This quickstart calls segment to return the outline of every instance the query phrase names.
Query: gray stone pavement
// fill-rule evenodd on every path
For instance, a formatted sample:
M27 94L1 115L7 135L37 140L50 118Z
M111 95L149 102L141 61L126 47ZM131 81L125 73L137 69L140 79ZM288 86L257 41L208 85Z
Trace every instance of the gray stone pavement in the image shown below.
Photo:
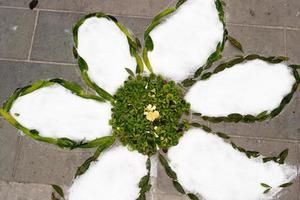
M168 0L64 0L40 0L38 7L34 10L27 9L30 0L0 0L0 102L4 101L16 88L29 84L36 80L60 77L77 82L82 83L72 55L72 27L78 18L88 12L101 11L116 15L118 19L135 33L137 37L142 38L143 32L153 16L162 9L176 1ZM77 166L83 162L93 152L79 150L71 151L60 149L54 146L37 142L22 136L13 128L0 118L0 200L50 200L51 188L50 184L58 184L66 187L70 185ZM226 0L226 18L229 32L243 44L245 53L258 53L264 55L284 55L290 57L290 63L300 63L300 0ZM280 115L273 120L251 124L231 124L226 123L214 124L205 123L217 131L223 131L228 133L233 137L235 142L248 149L255 149L266 155L276 155L285 148L289 148L290 152L288 162L296 165L300 165L300 93L299 88L293 99ZM158 166L158 176L154 189L149 195L152 200L182 200L187 199L176 192L160 166ZM294 184L283 192L279 200L300 200L300 181L298 177ZM227 59L240 53L227 43L223 59ZM193 118L192 121L200 121Z

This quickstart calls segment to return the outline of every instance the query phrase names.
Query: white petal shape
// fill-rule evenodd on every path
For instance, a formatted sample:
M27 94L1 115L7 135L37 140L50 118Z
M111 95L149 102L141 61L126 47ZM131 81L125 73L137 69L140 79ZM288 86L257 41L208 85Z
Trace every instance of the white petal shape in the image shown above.
M104 18L92 17L85 20L83 24L79 27L78 34L78 54L85 60L88 65L88 72L89 78L102 88L113 95L128 77L128 74L124 68L128 68L134 71L137 64L135 58L131 56L128 42L126 36L115 23L114 21Z
M261 158L250 159L244 154L238 151L234 150L230 144L226 143L220 138L212 134L207 133L201 129L190 129L180 140L178 145L169 149L168 156L171 168L177 173L178 180L183 187L190 192L201 195L207 200L260 200L266 197L274 197L280 190L279 185L289 182L296 177L297 171L296 167L286 165L280 165L274 162L262 163ZM264 188L260 184L265 183L273 187L268 195L263 195Z
M154 72L176 81L182 81L189 75L197 70L201 66L206 63L208 58L216 49L217 44L223 40L223 25L219 19L214 0L189 0L182 5L165 21L156 27L149 33L153 41L154 47L153 51L148 51L148 56Z
M138 197L140 189L138 186L140 179L147 174L146 163L147 157L135 151L128 151L126 147L121 146L110 149L102 155L101 155L96 163L91 164L90 168L82 175L75 180L69 191L69 200L134 200Z
M233 113L238 113L244 115L256 115L264 111L270 111L278 107L285 96L290 93L295 80L292 71L284 64L271 64L261 60L254 60L239 64L213 75L208 80L199 81L193 85L185 97L185 100L189 102L192 110L206 116L226 116Z
M35 129L40 132L40 136L56 138L66 137L67 138L79 141L84 139L89 141L101 137L106 136L111 134L111 127L109 124L109 120L111 116L111 107L109 103L104 103L89 99L86 99L73 94L71 91L58 84L55 84L50 86L41 88L21 97L17 98L10 110L11 115L15 117L18 122L29 129Z

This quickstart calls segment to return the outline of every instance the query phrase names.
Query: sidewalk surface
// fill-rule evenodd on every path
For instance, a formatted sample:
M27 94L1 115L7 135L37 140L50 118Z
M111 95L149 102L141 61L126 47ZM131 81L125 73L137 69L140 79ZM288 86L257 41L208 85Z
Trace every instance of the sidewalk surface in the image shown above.
M17 88L31 83L39 79L46 79L60 77L81 83L80 77L72 53L72 26L79 18L89 12L96 11L102 11L114 15L140 38L154 15L167 6L175 3L170 0L40 0L37 8L33 10L28 9L29 0L0 0L0 102L4 101ZM17 130L0 118L0 200L50 200L51 188L50 184L57 184L66 187L70 185L76 169L84 160L92 154L92 150L88 151L77 150L73 151L63 150L54 146L32 140L19 134ZM246 54L251 53L256 53L267 56L282 55L290 57L290 63L300 63L300 0L226 0L226 20L229 33L242 43ZM272 120L253 124L230 124L222 123L209 125L213 130L228 132L238 144L248 149L258 150L264 155L278 155L284 148L289 148L288 163L300 165L300 90L298 89L292 101L279 116ZM182 200L186 199L174 190L171 182L160 167L158 167L157 180L149 199L158 200ZM279 200L300 200L300 182L299 177L292 186L284 190ZM227 43L223 60L241 53Z

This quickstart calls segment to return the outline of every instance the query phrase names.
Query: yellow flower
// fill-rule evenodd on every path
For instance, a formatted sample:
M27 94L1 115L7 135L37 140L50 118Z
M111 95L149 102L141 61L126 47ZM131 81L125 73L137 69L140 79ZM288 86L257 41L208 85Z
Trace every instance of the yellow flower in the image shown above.
M160 116L158 111L156 111L156 107L155 105L153 106L150 104L145 108L144 115L146 115L146 119L153 122L154 121Z

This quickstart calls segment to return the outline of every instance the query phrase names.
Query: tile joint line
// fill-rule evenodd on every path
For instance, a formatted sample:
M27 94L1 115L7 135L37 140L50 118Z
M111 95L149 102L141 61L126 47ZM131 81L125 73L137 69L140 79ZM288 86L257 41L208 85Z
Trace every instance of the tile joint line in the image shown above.
M39 10L36 11L35 22L32 34L31 43L27 59L28 62L30 60L33 46L35 35L37 24L38 19L39 15Z

